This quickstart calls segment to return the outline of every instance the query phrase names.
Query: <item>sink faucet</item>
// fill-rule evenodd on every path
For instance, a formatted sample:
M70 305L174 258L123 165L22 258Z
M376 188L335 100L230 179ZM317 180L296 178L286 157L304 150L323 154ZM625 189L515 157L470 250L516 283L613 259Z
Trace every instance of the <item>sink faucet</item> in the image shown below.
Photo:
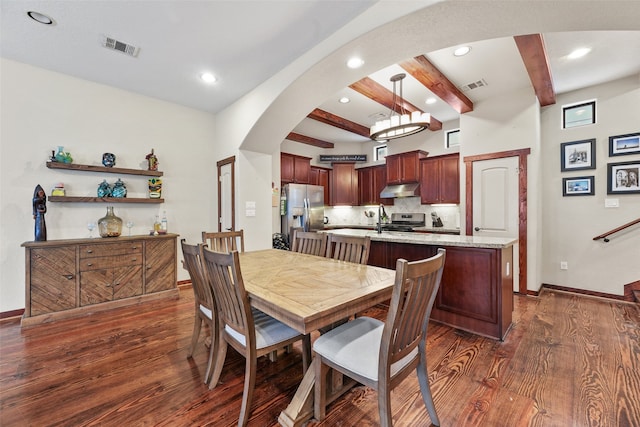
M378 216L377 233L380 234L382 233L382 222L383 216L386 217L387 215L385 211L384 206L383 204L380 204L378 208Z

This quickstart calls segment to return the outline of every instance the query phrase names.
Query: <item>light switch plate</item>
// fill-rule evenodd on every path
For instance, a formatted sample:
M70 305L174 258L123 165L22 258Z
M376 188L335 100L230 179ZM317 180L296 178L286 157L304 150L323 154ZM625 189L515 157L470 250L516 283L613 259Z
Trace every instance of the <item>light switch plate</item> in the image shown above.
M615 198L605 198L605 208L618 208L619 206L619 199Z

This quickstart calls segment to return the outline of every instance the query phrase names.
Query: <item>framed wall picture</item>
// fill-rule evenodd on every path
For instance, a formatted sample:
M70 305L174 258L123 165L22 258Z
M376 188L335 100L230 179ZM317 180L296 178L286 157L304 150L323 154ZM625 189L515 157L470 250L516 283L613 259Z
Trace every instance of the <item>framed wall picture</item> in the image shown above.
M581 177L563 178L563 196L576 196L593 195L595 194L594 187L594 176L585 176Z
M615 163L609 163L607 173L607 194L640 194L640 186L639 182L640 170L640 159L639 161L635 161Z
M595 139L588 139L579 141L567 142L561 144L561 171L568 171L592 169L596 169Z
M640 132L636 133L621 135L613 136L609 137L609 156L614 156L634 154L640 154Z

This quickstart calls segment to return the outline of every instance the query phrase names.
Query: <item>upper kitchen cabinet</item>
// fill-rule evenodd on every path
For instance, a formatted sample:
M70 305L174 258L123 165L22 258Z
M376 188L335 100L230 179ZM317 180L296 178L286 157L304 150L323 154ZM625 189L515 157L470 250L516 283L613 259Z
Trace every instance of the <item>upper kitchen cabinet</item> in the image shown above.
M358 173L355 169L355 163L333 163L333 168L331 176L331 205L339 205L358 206Z
M311 159L306 157L285 153L281 153L281 183L284 184L290 183L309 184L310 182Z
M325 190L324 193L324 202L325 206L329 206L331 202L330 193L331 195L330 186L330 177L331 169L314 166L311 166L310 171L310 185L316 185L323 186Z
M386 185L387 180L386 177L387 173L385 164L379 166L367 167L358 169L358 186L359 190L358 195L359 205L377 205L381 203L387 205L392 205L395 199L391 198L380 198L380 194Z
M445 203L460 204L460 185L459 162L459 153L454 154L432 157L420 161L421 182L420 188L421 200L421 204L441 204Z
M415 183L420 181L420 160L427 157L428 153L420 150L387 156L386 159L387 184L396 184Z

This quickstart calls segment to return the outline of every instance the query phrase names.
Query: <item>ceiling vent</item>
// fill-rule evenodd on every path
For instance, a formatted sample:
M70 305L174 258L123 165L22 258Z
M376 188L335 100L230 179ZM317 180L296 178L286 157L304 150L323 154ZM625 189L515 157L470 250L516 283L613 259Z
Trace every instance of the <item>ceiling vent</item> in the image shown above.
M139 52L140 48L117 40L113 38L107 36L103 36L101 41L103 46L109 49L115 50L126 54L133 57L137 57Z
M475 89L482 87L487 86L486 80L482 79L477 81L476 81L463 86L461 88L462 91L467 91Z

